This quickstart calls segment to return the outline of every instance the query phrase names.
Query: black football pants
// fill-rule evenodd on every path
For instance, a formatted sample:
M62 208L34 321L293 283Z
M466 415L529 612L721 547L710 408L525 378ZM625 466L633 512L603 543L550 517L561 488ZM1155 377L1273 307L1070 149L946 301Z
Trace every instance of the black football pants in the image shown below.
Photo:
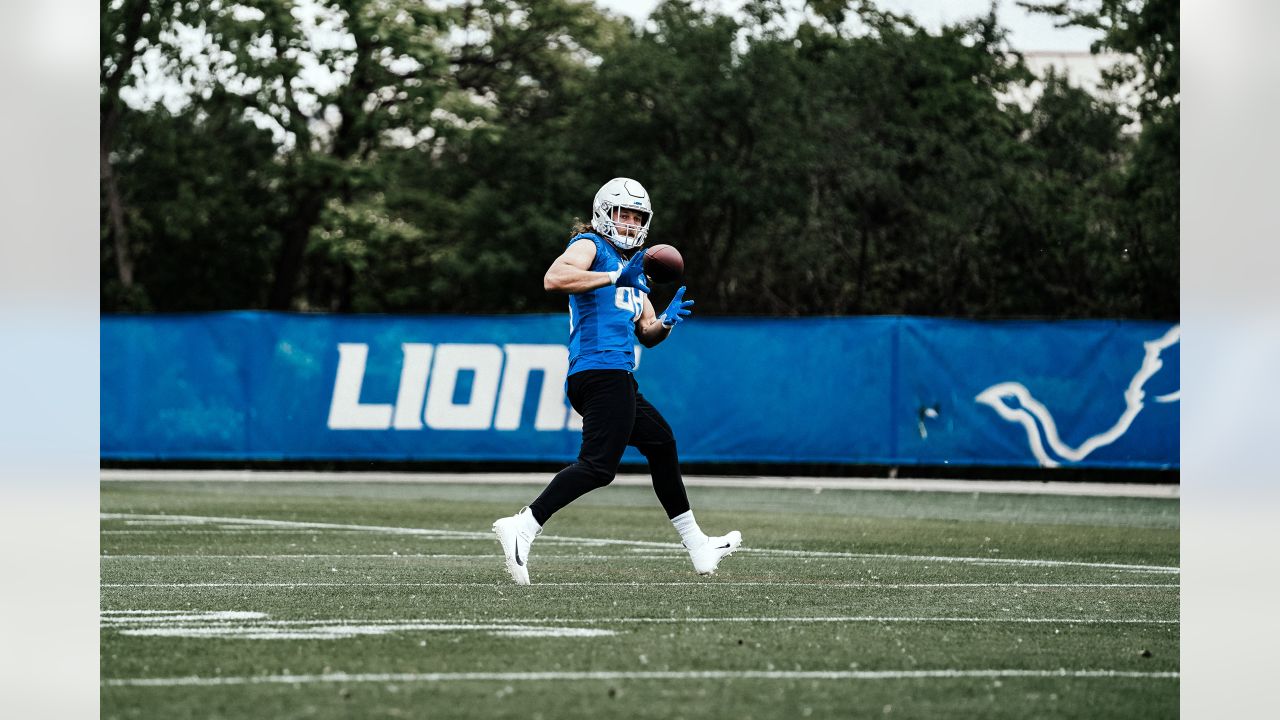
M670 427L658 411L640 394L632 373L622 370L588 370L569 376L566 391L573 407L583 416L583 439L577 462L560 471L536 500L529 506L535 520L542 525L556 512L589 491L608 485L615 476L626 446L635 446L648 460L654 491L670 519L690 510L679 467L675 439Z

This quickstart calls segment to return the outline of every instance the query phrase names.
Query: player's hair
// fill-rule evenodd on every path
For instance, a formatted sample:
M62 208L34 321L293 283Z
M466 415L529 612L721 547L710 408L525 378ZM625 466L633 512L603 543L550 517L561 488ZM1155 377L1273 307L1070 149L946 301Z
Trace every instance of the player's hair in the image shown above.
M593 226L589 223L575 217L571 229L571 238L583 233L595 232Z

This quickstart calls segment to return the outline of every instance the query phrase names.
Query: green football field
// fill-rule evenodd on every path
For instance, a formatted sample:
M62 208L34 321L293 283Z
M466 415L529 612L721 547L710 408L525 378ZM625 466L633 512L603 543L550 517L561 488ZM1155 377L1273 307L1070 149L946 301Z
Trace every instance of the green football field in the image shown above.
M532 548L530 588L511 585L489 525L533 499L537 486L346 482L109 482L101 484L101 715L105 718L595 718L983 717L1177 717L1179 708L1179 508L1174 499L884 491L689 487L700 525L711 534L741 529L745 544L710 578L696 576L650 489L613 486L590 494L555 517Z

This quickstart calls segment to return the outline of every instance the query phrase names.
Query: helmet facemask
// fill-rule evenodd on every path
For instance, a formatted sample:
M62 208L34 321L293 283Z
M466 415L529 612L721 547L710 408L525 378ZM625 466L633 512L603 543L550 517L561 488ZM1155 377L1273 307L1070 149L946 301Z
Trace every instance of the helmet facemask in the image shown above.
M617 247L624 250L639 248L644 245L652 215L652 211L647 193L641 184L628 178L615 178L604 185L597 194L593 205L592 224L593 228ZM625 223L616 217L619 208L625 208L639 213L643 218L642 224Z
M616 217L621 206L605 203L602 207L597 209L593 217L593 226L616 246L622 249L631 249L643 246L647 236L648 229L652 214L638 208L634 210L644 217L642 224L636 224L623 222Z

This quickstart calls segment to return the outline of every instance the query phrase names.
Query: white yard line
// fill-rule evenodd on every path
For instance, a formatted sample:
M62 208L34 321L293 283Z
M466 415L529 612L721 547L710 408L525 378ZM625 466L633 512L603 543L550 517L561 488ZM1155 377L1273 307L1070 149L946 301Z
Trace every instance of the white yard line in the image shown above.
M408 623L403 625L379 625L359 624L291 629L268 626L201 626L197 627L175 626L146 627L120 630L121 635L140 637L217 638L247 640L336 640L413 631L419 632L442 631L469 632L476 631L499 637L516 637L595 638L615 635L615 631L578 628L499 626L469 626L457 625Z
M790 625L821 623L954 623L977 624L1034 623L1064 625L1152 624L1177 624L1179 620L1147 620L1120 618L1014 618L852 616L820 617L779 617L765 616L710 618L705 617L671 618L592 618L513 620L491 619L480 620L415 618L405 619L367 619L273 620L266 613L250 611L125 611L104 611L99 622L102 629L128 636L151 637L217 638L248 640L335 640L412 632L477 632L514 637L590 638L617 635L625 625L649 624L784 623Z
M250 625L219 623L227 627L283 628L291 627L372 626L401 626L411 624L472 627L499 624L503 626L573 626L577 625L606 626L637 624L687 624L752 623L820 624L871 623L960 623L1092 625L1126 624L1179 625L1179 619L1119 618L1056 618L913 616L822 616L812 617L742 616L736 617L672 617L656 618L634 617L586 618L487 618L482 622L463 619L383 619L349 618L314 620L274 620L254 622ZM208 626L220 624L216 621L208 620L203 623Z
M699 487L794 489L814 491L828 490L867 490L929 492L1131 497L1178 499L1180 490L1179 484L1159 484L922 479L896 478L853 478L684 476L685 485ZM189 470L101 469L101 481L197 482L357 482L504 485L545 485L551 477L550 473L432 473L227 470ZM652 481L645 475L626 474L615 477L613 485L650 486Z
M144 560L151 561L174 560L184 561L206 559L302 560L307 559L338 559L343 558L366 559L376 558L397 559L405 558L422 559L471 559L489 562L494 561L495 553L477 553L455 554L440 553L432 554L383 553L377 554L249 554L242 555L212 554L122 554L116 555L104 554L100 556L100 560ZM559 559L566 560L601 560L616 561L643 560L661 560L668 561L681 556L675 555L636 555L554 554L540 553L537 560Z
M181 515L117 513L100 513L100 520L143 520L180 525L197 525L222 524L240 526L325 530L360 530L370 532L432 537L443 537L457 539L479 539L490 540L494 537L492 532L470 531L346 524L278 520L273 519L221 517Z
M824 617L781 617L755 616L751 617L703 617L647 618L567 619L544 620L532 619L501 621L520 624L546 622L595 625L599 624L656 623L850 623L921 623L930 622L953 623L995 623L1070 624L1092 625L1097 624L1180 624L1180 620L1171 619L1119 618L1031 618L1009 617L926 617L904 616L846 616Z
M101 610L100 614L106 616L128 616L151 615L170 615L184 611L166 610L142 610L125 609L121 610Z
M664 586L708 588L726 586L813 587L837 589L865 588L872 589L964 589L987 588L1077 589L1118 588L1165 588L1180 590L1180 584L1176 583L902 583L842 583L770 581L690 581L684 582L540 582L535 584L540 587L634 587L639 588ZM509 587L509 582L380 582L352 581L348 582L204 582L182 583L102 583L102 588L248 588L369 587Z
M1176 574L1180 572L1178 567L1055 560L978 557L903 555L899 554L860 553L760 548L740 548L735 552L744 553L782 555L800 557L892 560L1048 567L1079 567L1130 572ZM355 529L413 536L452 537L460 539L493 540L493 533L433 529L277 520L273 519L115 513L101 513L100 518L104 520L145 520L197 524L227 524L297 528L334 529ZM545 541L592 546L619 546L669 550L678 550L681 546L676 543L562 536L550 536Z
M199 528L174 528L161 530L157 529L122 529L100 530L100 534L107 535L225 535L229 534L242 535L315 535L318 531L314 529L294 529L290 528L270 529L229 528L220 527L207 529ZM344 532L348 534L373 534L366 531L346 531L335 530L326 532ZM437 540L448 541L454 538L438 538L424 537L419 540Z
M182 624L196 622L220 622L240 620L262 620L268 617L266 613L253 611L202 611L198 612L164 611L124 611L117 613L104 610L102 620L104 625L133 624Z
M497 624L468 621L407 620L341 621L273 621L266 613L247 611L125 611L103 611L100 622L102 628L109 628L122 635L144 637L223 638L250 640L334 640L373 635L384 635L406 632L483 632L493 635L515 637L557 637L590 638L616 635L617 631L602 628L558 627L541 624Z
M1036 678L1091 679L1180 679L1179 672L1148 672L1105 670L1038 670L992 669L968 670L941 669L933 670L838 671L694 671L610 672L440 673L357 674L333 673L310 675L270 675L234 677L107 678L102 680L102 685L114 687L153 687L273 684L358 683L369 682L394 683L429 683L471 681L525 682L599 680L603 681L638 680L902 680Z
M1178 567L1038 559L949 556L929 556L874 553L857 553L824 551L757 548L740 548L734 552L741 553L819 558L870 559L882 559L950 563L965 563L995 565L1049 566L1058 567L1067 566L1084 567L1133 572L1156 573L1179 573Z

